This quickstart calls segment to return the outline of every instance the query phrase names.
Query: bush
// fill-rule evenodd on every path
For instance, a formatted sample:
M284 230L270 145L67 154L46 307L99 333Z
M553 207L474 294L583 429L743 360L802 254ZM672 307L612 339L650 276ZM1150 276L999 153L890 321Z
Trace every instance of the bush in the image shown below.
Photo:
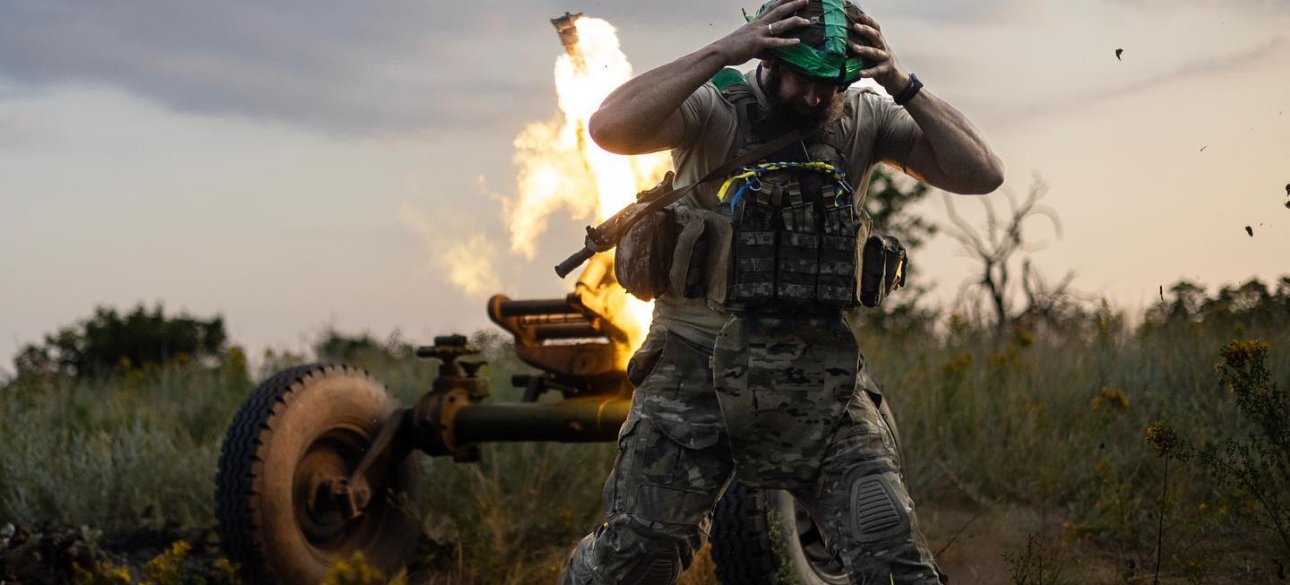
M124 315L111 308L99 307L90 318L46 336L43 345L27 344L14 359L17 378L43 378L63 376L82 380L176 362L214 362L223 359L227 341L222 317L216 316L206 321L183 314L168 318L159 304L151 312L141 305Z

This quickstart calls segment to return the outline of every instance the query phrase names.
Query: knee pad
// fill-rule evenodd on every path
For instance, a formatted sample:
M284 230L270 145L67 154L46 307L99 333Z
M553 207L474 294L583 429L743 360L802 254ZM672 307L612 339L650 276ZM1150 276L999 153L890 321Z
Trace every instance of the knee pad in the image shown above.
M673 585L680 574L681 564L679 559L675 553L654 553L643 558L640 563L622 580L621 585Z
M852 530L859 543L873 543L907 533L910 529L909 514L902 496L904 491L896 474L886 473L860 476L852 483L850 495L850 518Z

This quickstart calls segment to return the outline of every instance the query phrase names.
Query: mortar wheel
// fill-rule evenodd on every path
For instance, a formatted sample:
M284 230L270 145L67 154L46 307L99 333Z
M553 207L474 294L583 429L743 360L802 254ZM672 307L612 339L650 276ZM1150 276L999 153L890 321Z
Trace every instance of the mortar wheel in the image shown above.
M711 552L718 581L723 585L845 585L850 582L841 560L830 551L820 528L791 494L782 490L758 490L733 481L714 510L711 537ZM899 434L887 400L878 402L879 411L899 450Z
M322 582L332 562L361 553L368 563L389 577L411 559L420 535L419 518L414 509L417 494L415 461L410 457L387 466L373 465L367 476L371 501L357 518L349 518L332 489L356 467L388 418L399 406L380 383L361 370L345 366L311 364L282 371L261 384L244 401L227 432L220 456L216 495L217 512L222 548L249 582L295 585L313 585Z
M713 556L718 580L723 585L845 585L850 582L840 560L828 551L819 529L809 515L788 492L780 490L756 490L733 480L714 511L711 539Z

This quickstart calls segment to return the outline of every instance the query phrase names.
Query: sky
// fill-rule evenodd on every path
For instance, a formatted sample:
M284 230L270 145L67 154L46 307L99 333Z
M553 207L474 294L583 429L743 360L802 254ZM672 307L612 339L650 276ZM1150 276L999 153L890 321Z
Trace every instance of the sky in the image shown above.
M8 0L0 9L0 369L21 346L91 314L95 306L162 305L200 317L223 315L231 338L257 352L265 347L303 350L325 327L428 342L432 335L490 327L483 307L490 291L464 291L445 279L444 253L470 241L494 255L496 291L515 298L552 297L571 290L550 268L579 245L582 221L554 217L533 260L509 252L502 206L515 195L514 138L527 124L556 117L553 63L563 49L547 20L574 10L615 24L624 50L637 73L668 62L734 31L752 2L553 0L448 2L431 0L245 2ZM1051 281L1073 271L1073 289L1137 312L1158 298L1158 288L1185 278L1211 286L1290 275L1290 210L1285 207L1290 158L1290 0L942 0L935 2L873 0L861 4L881 25L899 63L972 120L1006 164L1005 189L1022 198L1040 181L1048 187L1041 201L1061 218L1061 235L1039 221L1030 230L1043 245L1031 255ZM976 267L952 239L940 235L914 257L935 301L950 302ZM1006 209L1005 193L980 198L954 196L955 209L976 222L984 201ZM945 203L937 193L916 211L945 224Z

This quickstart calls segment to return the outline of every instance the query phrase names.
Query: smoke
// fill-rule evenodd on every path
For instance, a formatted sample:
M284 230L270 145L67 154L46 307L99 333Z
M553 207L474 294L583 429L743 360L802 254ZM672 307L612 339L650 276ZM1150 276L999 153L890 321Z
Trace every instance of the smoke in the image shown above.
M499 256L497 246L480 232L460 239L444 232L444 221L434 222L406 203L400 215L403 223L420 236L432 261L432 270L446 272L450 281L471 298L486 298L500 289L501 285L496 267Z
M574 219L586 219L596 212L598 205L595 188L587 168L579 155L576 134L570 138L569 126L552 122L529 124L514 141L516 152L513 160L518 168L517 184L519 197L503 199L503 210L510 235L510 250L521 255L532 261L536 256L535 241L547 228L551 214L561 209L567 209Z

